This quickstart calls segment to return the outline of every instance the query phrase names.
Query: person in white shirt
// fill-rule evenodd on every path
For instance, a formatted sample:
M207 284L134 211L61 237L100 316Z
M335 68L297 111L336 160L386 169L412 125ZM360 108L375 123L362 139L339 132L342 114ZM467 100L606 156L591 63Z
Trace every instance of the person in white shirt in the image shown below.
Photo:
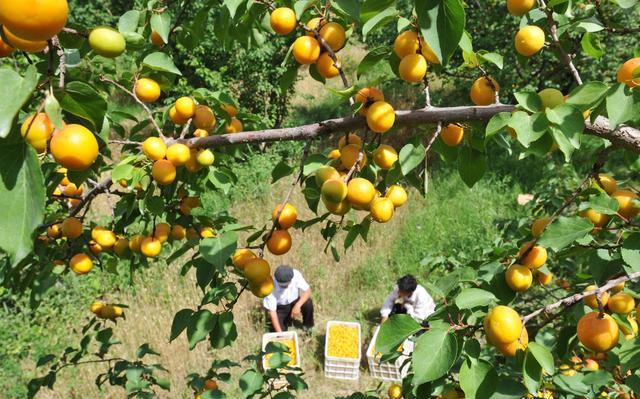
M406 275L399 279L396 286L392 292L388 295L381 309L381 323L384 323L392 314L407 314L419 322L424 322L427 317L435 312L435 303L424 287L418 284L414 276L410 275Z
M287 330L293 319L298 319L302 314L303 324L304 331L310 331L314 325L314 314L313 303L311 299L311 288L299 271L294 269L287 265L281 265L276 270L274 274L274 288L271 294L267 296L263 299L263 305L270 317L272 332L281 332Z

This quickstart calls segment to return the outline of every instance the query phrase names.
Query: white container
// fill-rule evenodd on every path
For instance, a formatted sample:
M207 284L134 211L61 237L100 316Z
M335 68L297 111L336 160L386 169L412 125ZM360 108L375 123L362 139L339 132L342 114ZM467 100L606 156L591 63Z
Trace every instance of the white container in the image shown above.
M403 354L394 362L380 362L380 357L375 354L377 337L380 329L379 325L375 330L374 334L367 350L367 356L368 364L372 377L386 381L401 381L408 374L410 367L409 356L413 350L413 342L408 340L403 343Z
M296 363L289 367L293 367L300 368L301 362L301 354L299 346L299 342L297 332L293 331L284 331L286 332L265 333L262 337L262 351L264 352L268 343L271 342L278 342L288 340L293 340L295 344L296 358ZM267 360L265 355L262 360L262 365L264 370L267 370L268 368Z
M325 341L325 363L324 367L325 371L325 377L329 378L349 380L358 380L360 371L361 351L361 327L359 323L354 322L332 321L327 321ZM328 355L328 347L330 326L341 325L357 328L358 334L358 340L357 344L358 348L358 357L354 359L352 358L344 358L332 357Z

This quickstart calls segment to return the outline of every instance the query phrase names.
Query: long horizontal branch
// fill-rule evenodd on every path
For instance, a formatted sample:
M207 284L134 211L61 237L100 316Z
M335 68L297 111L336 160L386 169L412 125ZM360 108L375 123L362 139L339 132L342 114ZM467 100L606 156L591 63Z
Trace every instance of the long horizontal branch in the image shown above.
M330 134L351 131L366 127L366 119L361 116L355 116L332 119L301 126L208 136L201 138L194 138L176 141L187 144L191 148L217 147L233 144L299 140L304 140ZM426 123L453 122L487 121L497 113L514 111L515 106L506 104L498 104L487 106L430 107L416 110L396 110L396 116L395 127L415 127ZM594 123L586 122L586 133L606 139L612 143L640 154L640 130L630 127L624 126L612 131L608 119L604 117L598 117Z
M609 280L603 285L596 289L575 294L545 306L523 317L523 324L526 324L530 320L542 313L547 313L562 306L569 306L581 300L586 297L594 294L599 295L612 289L618 285L626 281L635 280L640 278L640 272L635 272L624 276Z

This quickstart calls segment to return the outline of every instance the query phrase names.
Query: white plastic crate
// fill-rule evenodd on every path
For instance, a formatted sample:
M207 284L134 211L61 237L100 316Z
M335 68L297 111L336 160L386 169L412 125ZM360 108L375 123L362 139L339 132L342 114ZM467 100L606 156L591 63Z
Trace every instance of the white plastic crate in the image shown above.
M359 323L354 322L332 321L327 322L325 341L325 377L329 378L351 380L355 380L359 379L361 356L361 327ZM356 359L350 358L344 358L332 357L328 355L328 348L330 327L335 325L342 325L352 327L356 327L358 332L358 339L357 343L358 349L358 356Z
M269 342L278 342L286 340L293 340L295 344L296 356L296 363L290 366L300 368L301 362L301 354L299 346L299 342L297 332L293 331L287 331L285 332L265 333L262 337L262 351L265 351L266 347ZM266 354L262 360L262 365L264 370L268 369L268 363L267 365Z
M410 362L406 362L413 349L413 342L408 340L403 343L403 354L394 362L390 362L380 363L380 357L375 354L377 337L380 329L379 325L375 330L374 334L367 350L367 356L368 364L372 377L386 381L400 381L408 374L410 366Z

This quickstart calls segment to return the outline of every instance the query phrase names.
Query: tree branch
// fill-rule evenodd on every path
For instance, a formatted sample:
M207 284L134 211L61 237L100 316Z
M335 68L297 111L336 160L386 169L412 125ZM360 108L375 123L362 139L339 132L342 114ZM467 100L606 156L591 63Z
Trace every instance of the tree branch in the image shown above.
M618 285L626 281L635 280L640 278L640 272L635 272L628 275L609 280L602 286L596 289L575 294L545 306L523 317L523 325L540 314L543 313L547 313L562 306L569 306L574 304L586 297L594 294L597 296L612 289Z
M552 43L557 49L561 59L565 64L569 70L573 78L578 85L582 85L583 82L577 69L573 63L572 58L569 54L565 52L560 43L559 37L557 31L557 26L553 18L553 10L549 8L544 0L539 0L541 10L545 12L549 26L550 34L552 39Z
M292 127L211 136L200 138L192 138L184 140L176 140L194 148L217 147L235 144L298 140L302 140L360 129L366 127L366 119L360 116L331 119L307 125ZM429 123L448 122L487 121L497 113L514 111L515 106L506 104L497 104L488 106L433 107L426 109L396 111L395 127L413 127ZM611 129L608 119L604 117L598 117L594 123L585 122L586 128L585 133L603 138L618 146L623 147L636 153L640 153L640 130L626 126L622 126L615 130Z

